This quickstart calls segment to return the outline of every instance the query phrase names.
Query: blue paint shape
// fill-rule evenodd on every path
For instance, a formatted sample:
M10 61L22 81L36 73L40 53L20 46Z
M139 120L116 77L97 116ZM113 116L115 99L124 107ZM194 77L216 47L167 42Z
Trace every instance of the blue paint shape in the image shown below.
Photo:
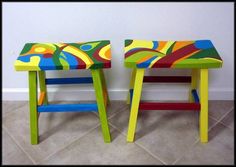
M199 49L206 49L213 48L214 47L211 41L209 40L197 40L199 41L195 41L194 46Z
M37 56L41 58L43 55L41 54L29 54L25 56L20 56L16 59L21 61L24 62L30 62L30 58L34 56Z
M42 105L37 107L38 112L90 112L88 111L92 112L96 111L97 113L98 109L97 104L95 103L93 104L56 104Z
M39 66L41 70L56 70L56 67L54 62L51 56L51 58L43 58L43 55L41 55L40 59Z
M54 63L52 58L45 58L44 59L43 54L28 54L30 55L23 56L19 56L18 59L19 60L23 62L30 62L30 58L36 56L37 56L41 59L40 60L38 65L41 70L55 70L56 68L55 64Z
M194 101L197 103L199 103L199 99L196 89L193 89L192 92L193 98L194 96Z
M67 57L65 59L68 63L70 67L70 69L77 69L78 65L79 65L78 61L75 56L67 52L63 51L62 50L63 54Z
M147 60L146 61L136 65L138 66L136 67L141 68L147 68L155 58L159 57L157 56L153 56L153 57Z
M133 93L133 89L131 89L129 90L130 94L130 106L132 103Z
M92 77L81 77L79 78L49 78L45 80L45 81L47 85L62 84L78 84L89 83L93 83L93 81Z
M84 45L80 46L81 49L85 51L87 51L91 49L93 47L90 45Z
M151 49L157 49L158 47L158 41L153 41L153 48Z

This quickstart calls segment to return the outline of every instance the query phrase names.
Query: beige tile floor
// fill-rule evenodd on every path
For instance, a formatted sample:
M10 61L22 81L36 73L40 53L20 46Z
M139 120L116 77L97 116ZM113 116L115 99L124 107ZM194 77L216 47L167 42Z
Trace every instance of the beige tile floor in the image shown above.
M112 101L108 108L108 115L110 128L112 139L112 143L104 143L99 121L98 114L93 112L89 113L41 113L39 120L39 137L40 143L37 145L30 145L29 126L28 102L17 102L3 101L2 119L3 123L2 136L2 164L89 164L150 164L154 165L173 164L216 164L227 165L234 164L234 101L209 101L209 141L206 145L199 142L198 119L198 113L193 111L188 112L174 111L142 111L139 113L136 133L136 139L134 143L126 143L126 137L129 115L129 106L123 101ZM54 102L58 104L63 102Z

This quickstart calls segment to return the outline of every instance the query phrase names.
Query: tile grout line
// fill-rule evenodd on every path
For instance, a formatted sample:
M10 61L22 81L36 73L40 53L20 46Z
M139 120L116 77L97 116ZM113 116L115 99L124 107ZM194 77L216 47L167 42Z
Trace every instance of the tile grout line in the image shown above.
M172 161L172 165L176 165L176 163L182 159L195 145L201 140L197 139L190 147L190 148L186 150L183 154L183 155L178 158L173 162Z
M132 143L134 144L141 148L142 149L154 158L158 160L165 165L167 165L167 163L166 163L157 156L153 154L149 151L147 150L142 146L141 146L135 142ZM111 126L118 131L125 137L127 136L115 126L110 123Z
M114 125L110 123L109 123L112 127L119 131L122 135L126 136L127 135L120 130Z
M107 113L107 120L108 120L118 113L118 111L114 112L109 118ZM91 112L94 113L99 119L99 112L97 115L96 112Z
M212 119L216 122L208 129L208 134L210 130L218 124L218 120L215 118L211 116L208 117Z
M161 159L161 158L156 155L155 155L144 147L144 146L141 145L136 142L133 143L135 144L144 150L153 157L158 160L165 165L168 165L168 163L167 163Z
M210 129L209 127L208 133L217 125L219 124L217 123L223 124L225 126L222 122L221 121L229 112L233 111L233 108L235 107L233 107L229 110L230 111L225 114L218 120L215 118L209 115L210 118L216 121L215 124L214 123ZM186 155L187 154L185 154L179 158L172 163L172 165L174 165ZM195 145L201 140L197 139L195 143L191 146L192 147L188 149L185 153L186 153L189 151L191 151L189 150L195 146L193 145ZM230 127L228 127L226 126L228 128Z
M233 111L234 107L231 108L231 109L222 116L220 116L222 117L218 119L218 120L212 117L213 116L208 116L210 117L215 120L216 120L216 122L214 126L209 129L209 130L213 128L215 125L219 123L223 125L231 130L233 130L231 128L227 126L222 122L221 122L229 113Z
M160 161L164 164L167 165L167 163L166 163L157 156L152 154L153 153L149 152L150 151L145 149L147 148L145 148L141 145L135 142L134 143L143 149L152 156L159 160ZM211 127L210 129L209 127L208 134L210 130L217 125L219 121L213 117L212 116L208 116L212 119L216 121L215 122ZM117 130L124 136L126 136L126 134L125 134L118 128L114 125L110 123L111 126ZM187 152L192 148L193 148L195 144L199 141L199 139L195 139L195 143L194 141L193 143L188 150L185 151ZM176 163L176 162L186 155L187 154L183 154L183 156L182 156L173 162L172 164ZM231 110L232 112L232 109Z
M6 117L14 111L19 109L24 106L28 104L20 104L22 105L18 106L18 108L13 109L12 112L9 111L4 114L4 117L2 113L2 119L6 118ZM4 110L4 108L2 107L3 112ZM24 103L26 102L21 102ZM3 105L4 107L4 104Z
M221 124L223 126L224 126L229 129L229 130L234 132L233 128L232 130L231 127L228 126L221 122L218 123Z
M229 113L234 109L234 106L232 107L228 110L229 111L224 114L218 119L213 116L210 117L212 118L213 118L218 121L220 121ZM208 115L210 116L210 114Z
M113 114L112 112L112 116L111 114L109 118L108 116L108 112L107 115L107 119L109 120L119 113L120 111L121 113L120 109L117 109ZM97 112L91 112L93 113L98 117L99 117L99 113ZM122 110L124 110L123 108Z
M99 124L97 124L97 125L89 130L81 136L75 139L71 142L66 145L62 146L61 148L54 152L50 154L46 157L40 161L39 161L38 165L39 164L48 159L57 153L69 146L82 138L87 135L92 131L101 125Z
M227 115L223 116L225 117L223 118L218 122L220 123L231 130L233 131L235 130L231 129L232 128L226 125L224 125L226 124L222 122L222 121L228 114L234 110L234 106L227 114Z
M26 152L28 151L25 151L17 141L18 140L15 140L13 136L12 137L10 133L4 125L3 124L3 128L9 136L20 149L20 150L24 152L27 157L31 160L34 165L36 165L37 164L35 160Z
M107 119L109 120L121 112L126 110L126 105L123 106L125 107L121 107L120 109L117 109L117 111ZM121 111L120 112L120 110L121 110Z
M107 119L110 120L111 119L119 113L121 112L119 111L115 111L117 112L113 113L113 115L112 115Z

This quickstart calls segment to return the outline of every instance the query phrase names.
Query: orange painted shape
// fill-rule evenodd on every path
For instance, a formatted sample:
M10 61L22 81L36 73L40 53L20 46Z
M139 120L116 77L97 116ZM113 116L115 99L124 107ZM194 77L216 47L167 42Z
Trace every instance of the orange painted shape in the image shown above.
M45 96L45 92L41 92L40 95L38 103L38 105L42 105L43 103L44 98Z
M141 58L137 63L138 64L139 64L146 61L154 56L147 56L149 55L146 56Z
M111 54L110 50L108 50L105 52L105 56L109 61L111 58Z
M175 51L186 46L194 43L194 41L179 41L177 42L176 42L172 50L173 53Z
M158 51L162 50L165 45L166 45L167 41L158 41L158 46L156 50Z

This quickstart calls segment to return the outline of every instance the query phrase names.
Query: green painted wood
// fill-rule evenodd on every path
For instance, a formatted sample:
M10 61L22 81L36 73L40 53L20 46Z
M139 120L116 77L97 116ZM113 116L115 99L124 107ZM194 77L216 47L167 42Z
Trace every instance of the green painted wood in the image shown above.
M109 94L108 93L107 86L104 73L103 70L104 69L99 69L100 77L101 77L103 90L106 92L107 100L107 104L111 103L110 102Z
M93 83L95 91L97 101L98 109L100 120L102 131L104 139L105 142L109 143L111 140L107 117L105 103L104 105L104 100L102 88L102 83L99 70L93 70L91 69L92 76L93 80Z
M38 144L38 121L37 104L37 72L35 71L29 71L29 96L30 114L30 124L31 140L31 145Z
M43 104L46 105L48 104L47 89L45 81L45 71L38 71L39 77L40 92L45 92L45 96L44 99Z

